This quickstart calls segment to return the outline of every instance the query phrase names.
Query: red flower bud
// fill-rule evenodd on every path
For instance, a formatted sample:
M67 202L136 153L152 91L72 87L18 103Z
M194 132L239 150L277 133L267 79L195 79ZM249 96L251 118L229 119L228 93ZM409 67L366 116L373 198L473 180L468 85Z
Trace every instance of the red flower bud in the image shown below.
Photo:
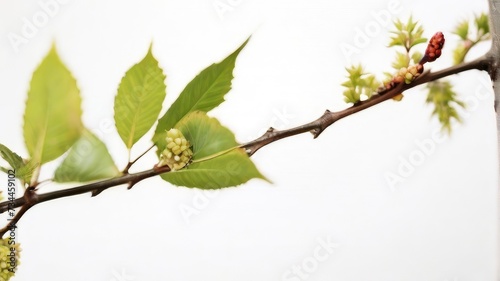
M437 32L429 41L427 48L423 57L419 63L419 64L423 65L427 62L432 62L439 58L441 54L443 46L444 46L445 40L444 36L442 32Z

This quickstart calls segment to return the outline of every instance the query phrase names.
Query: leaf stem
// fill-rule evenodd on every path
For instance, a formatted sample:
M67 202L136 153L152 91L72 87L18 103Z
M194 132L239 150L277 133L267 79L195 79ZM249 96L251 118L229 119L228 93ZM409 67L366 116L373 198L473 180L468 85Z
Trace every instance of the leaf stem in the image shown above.
M41 165L37 165L34 169L31 178L31 182L30 180L29 186L34 187L36 187L38 184L38 178L40 174Z
M129 152L129 161L127 165L122 172L123 174L127 174L129 173L129 169L141 158L151 150L154 146L154 144L152 144L149 148L135 159L136 160L130 161L130 149Z

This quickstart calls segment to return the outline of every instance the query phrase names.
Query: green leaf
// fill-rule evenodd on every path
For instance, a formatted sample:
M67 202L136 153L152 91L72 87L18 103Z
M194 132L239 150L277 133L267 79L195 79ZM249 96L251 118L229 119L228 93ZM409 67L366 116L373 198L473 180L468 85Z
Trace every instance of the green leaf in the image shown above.
M208 117L205 112L197 111L191 113L179 122L176 127L178 129L182 132L184 136L192 145L193 157L194 161L199 160L218 153L238 146L239 144L236 142L234 134L228 129L221 125L217 119Z
M0 144L0 156L9 164L11 168L17 170L23 166L25 165L23 159L17 154L13 152L8 148L2 144Z
M395 28L396 28L397 31L402 31L404 29L404 25L402 21L400 19L396 19L393 23Z
M485 13L479 14L481 15L476 16L474 20L476 25L478 35L478 39L485 35L489 34L489 16Z
M411 55L411 57L414 63L415 64L419 63L423 56L422 52L416 51Z
M401 46L405 48L408 53L411 48L418 44L424 43L428 40L422 37L424 31L421 25L417 21L413 21L412 15L410 16L406 24L405 24L398 19L394 22L394 26L396 30L391 32L392 33L391 40L388 46L390 47L395 46Z
M56 169L54 179L55 182L85 182L107 178L111 178L120 174L111 157L104 143L89 131L85 130L80 138L73 146L66 157L58 168Z
M414 32L413 31L417 25L419 23L413 21L413 17L411 16L410 16L406 25L406 28L405 28L408 33Z
M381 84L376 78L375 76L370 74L371 75L367 75L362 81L361 85L363 86L362 89L362 94L366 96L367 98L371 98L373 94L377 92L378 89Z
M467 20L463 20L458 24L453 33L454 33L459 36L462 40L467 40L469 32L469 23Z
M162 174L161 177L165 180L177 186L194 187L204 189L216 189L235 186L242 184L253 178L260 178L265 180L253 163L248 157L243 149L237 148L227 153L207 161L190 164L187 168L172 172Z
M8 148L0 143L0 154L2 158L6 161L15 172L15 176L24 182L28 182L29 184L33 172L37 165L34 161L26 161L17 154L13 152ZM7 173L9 169L2 168L1 170Z
M453 62L455 65L464 62L465 58L465 57L470 49L471 48L467 47L471 45L465 45L468 43L464 42L460 42L458 46L453 50Z
M349 77L353 80L359 79L364 73L364 69L362 65L360 64L356 65L352 65L351 67L347 67L345 68L348 73L349 73Z
M349 80L348 80L344 82L340 85L347 88L355 87L354 86L353 81Z
M410 47L410 48L414 47L414 46L422 43L426 43L427 42L427 38L416 38L418 39L414 39L411 44Z
M237 148L238 145L232 132L228 129L222 126L217 119L208 117L205 112L196 111L183 118L176 126L183 134L192 145L193 155L192 163L185 168L178 171L166 173L161 175L163 179L170 182L175 185L190 187L207 188L211 189L235 186L244 183L253 178L258 178L265 179L260 173L242 148Z
M344 101L347 103L352 103L354 104L360 101L361 95L361 93L357 92L353 89L348 89L344 91Z
M351 103L355 104L361 100L361 96L363 95L369 98L375 93L380 85L380 82L372 74L365 72L364 68L360 65L354 65L345 68L348 73L347 78L348 80L342 83L342 86L348 88L343 92L344 96L344 101L347 103Z
M210 66L205 69L198 75L186 86L177 99L163 116L159 119L153 140L159 148L161 152L165 146L165 140L166 131L172 128L185 116L189 113L195 111L200 111L207 112L221 104L224 100L224 96L231 88L231 82L233 78L233 71L237 57L240 52L245 46L249 39L247 39L239 48L221 62Z
M429 82L427 85L429 92L427 97L426 102L434 105L434 109L432 114L437 116L442 126L442 130L451 133L451 128L453 118L460 123L461 119L456 109L458 105L458 107L464 108L466 104L459 100L458 101L457 95L454 91L452 86L450 82L438 80L438 81Z
M25 165L16 170L16 177L23 181L23 183L29 183L31 182L31 178L35 170L39 165L39 164L32 160L29 160L25 162Z
M81 120L81 100L77 86L76 81L60 59L54 46L52 48L34 73L30 84L24 117L24 138L28 151L34 162L42 164L52 160L60 156L69 149L80 136L83 126Z
M405 38L405 36L401 33L391 32L395 34L396 35L391 36L391 40L388 46L388 47L399 46L404 46Z
M393 63L392 62L392 66L394 69L399 71L400 69L404 67L408 67L410 62L410 59L406 52L396 52L396 57Z
M130 149L153 125L157 118L161 110L163 101L166 95L166 86L164 82L166 77L163 73L163 70L159 67L158 62L154 57L150 46L149 51L142 61L130 68L122 79L115 100L114 109L115 113L114 117L117 130L126 147Z

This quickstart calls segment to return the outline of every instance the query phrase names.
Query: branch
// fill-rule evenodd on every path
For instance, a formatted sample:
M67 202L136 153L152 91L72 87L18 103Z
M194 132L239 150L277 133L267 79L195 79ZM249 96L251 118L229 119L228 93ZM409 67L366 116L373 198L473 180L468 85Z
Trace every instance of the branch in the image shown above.
M152 169L137 173L124 175L120 177L105 180L72 188L40 194L38 194L36 201L33 205L44 202L60 198L72 196L87 193L96 190L104 190L114 186L125 184L132 185L147 178L159 175L170 171L169 166L163 166L161 167L156 167ZM13 200L0 203L0 213L6 212L9 208L9 203L11 209L23 206L27 203L26 196Z
M491 50L486 55L491 59L492 63L491 67L489 71L491 79L494 83L495 99L495 109L497 109L498 103L500 100L500 79L498 79L500 74L500 0L489 0L490 16L490 31L492 39L492 45Z
M23 197L24 201L24 203L19 211L9 222L6 226L1 229L0 230L0 237L4 237L3 236L7 231L11 230L11 231L15 230L17 222L21 219L21 218L30 208L38 203L38 195L35 191L34 188L28 188L25 192ZM14 208L11 203L9 206L10 211Z
M492 70L490 73L491 78L494 83L495 99L495 109L497 113L497 126L500 126L500 116L498 112L498 107L500 99L500 80L498 76L500 73L500 0L489 0L490 18L490 31L492 39L492 45L491 49L487 55L493 60L492 66ZM497 127L499 131L500 131L500 127ZM500 142L499 145L500 148Z
M134 160L129 162L122 172L123 174L127 174L129 173L129 169L141 158L153 148L154 148L154 144L153 144L144 152L140 155Z
M129 161L127 165L122 172L123 175L127 175L129 174L129 170L137 161L151 150L154 146L154 144L153 144L144 152L140 155L134 160L133 161ZM100 188L92 191L92 197L94 197L98 195L106 189L107 188ZM129 186L128 189L131 189L136 182L137 184L137 181L133 182L129 182ZM129 153L130 155L130 150Z
M349 108L336 112L331 112L328 110L318 119L309 123L293 128L286 130L277 130L270 128L264 135L257 139L242 145L240 147L244 148L249 156L253 155L256 151L266 145L278 140L307 132L311 132L316 139L325 129L337 121L343 118L376 105L393 97L405 91L425 83L437 80L441 78L474 69L479 70L491 70L492 56L485 55L473 61L461 64L435 72L425 72L410 84L401 83L388 91L381 91L367 100L359 102ZM111 187L126 184L131 186L145 179L171 171L168 166L163 166L133 174L125 174L119 177L63 190L39 194L36 194L36 190L32 187L27 189L24 196L13 201L4 202L0 203L0 214L14 208L22 207L16 218L16 223L26 211L33 206L40 203L61 198L92 192L105 190ZM0 234L5 234L2 232L5 228L0 230ZM28 195L26 192L33 193Z
M493 87L495 98L494 106L496 114L497 136L497 145L498 161L500 161L500 112L499 108L500 100L500 80L498 76L500 73L500 0L488 0L489 4L490 16L490 30L492 41L492 45L490 51L486 54L491 60L491 66L489 72L491 79L493 83ZM500 195L497 191L497 209L500 205ZM500 215L500 207L497 211L497 227L498 225L498 218ZM497 276L500 276L500 267L497 271ZM497 245L497 256L498 258L499 249ZM497 239L497 244L500 244Z
M328 110L318 119L309 123L287 130L276 130L271 127L264 135L257 139L240 146L245 148L248 155L253 155L257 150L266 145L275 141L291 136L307 132L311 132L315 139L328 127L337 121L345 117L366 109L392 98L405 91L419 85L440 79L447 76L474 69L481 70L488 70L491 63L491 58L484 56L473 61L453 66L437 72L425 72L410 84L406 84L402 83L387 92L381 92L369 99L358 103L344 110L336 112L331 112Z

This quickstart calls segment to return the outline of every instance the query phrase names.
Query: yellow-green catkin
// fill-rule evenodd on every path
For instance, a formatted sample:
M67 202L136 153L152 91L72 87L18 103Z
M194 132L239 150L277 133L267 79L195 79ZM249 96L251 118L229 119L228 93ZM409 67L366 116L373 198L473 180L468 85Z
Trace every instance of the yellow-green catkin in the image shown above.
M166 143L167 143L165 150L161 153L160 158L159 167L163 166L168 165L172 171L180 170L186 166L189 162L193 154L192 150L191 150L189 141L183 136L182 132L174 128L167 131Z

